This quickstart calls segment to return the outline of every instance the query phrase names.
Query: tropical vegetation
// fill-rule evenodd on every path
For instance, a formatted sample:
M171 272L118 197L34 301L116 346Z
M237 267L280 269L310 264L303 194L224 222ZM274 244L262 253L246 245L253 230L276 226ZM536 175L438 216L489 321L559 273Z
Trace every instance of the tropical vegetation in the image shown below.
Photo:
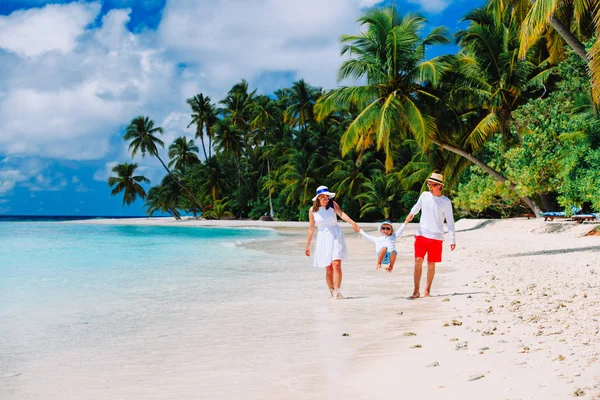
M238 83L218 102L201 92L186 101L190 108L189 127L193 127L193 137L180 136L169 145L164 159L162 131L149 116L138 116L129 123L124 134L133 158L137 155L155 157L167 172L163 180L146 191L141 185L149 182L142 176L134 176L136 164L117 164L109 181L113 195L124 194L124 205L144 198L147 214L162 213L178 218L188 213L209 218L258 218L267 216L283 220L305 220L316 186L326 185L338 193L337 200L348 215L362 220L403 219L423 189L428 174L435 170L447 176L445 193L450 196L459 215L499 217L527 214L538 215L545 210L569 210L575 204L587 211L600 211L600 123L597 115L599 70L597 37L598 8L585 1L541 0L489 0L483 7L464 13L465 28L451 35L445 27L430 27L421 15L403 14L393 6L369 9L357 22L356 33L341 36L340 86L326 91L301 79L270 94L259 94L246 80ZM453 42L460 48L455 54L428 57L432 48Z

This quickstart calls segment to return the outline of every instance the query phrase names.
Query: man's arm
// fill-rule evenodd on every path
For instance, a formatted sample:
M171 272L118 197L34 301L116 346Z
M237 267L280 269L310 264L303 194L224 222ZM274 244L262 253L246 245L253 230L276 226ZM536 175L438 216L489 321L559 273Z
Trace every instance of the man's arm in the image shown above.
M453 211L451 201L448 201L448 202L444 210L444 214L446 219L446 223L447 223L450 240L451 250L454 250L456 246L455 235L455 227L453 215Z
M415 215L419 213L422 207L422 199L425 192L423 192L419 197L418 201L417 202L412 208L410 212L405 221L405 223L412 221Z

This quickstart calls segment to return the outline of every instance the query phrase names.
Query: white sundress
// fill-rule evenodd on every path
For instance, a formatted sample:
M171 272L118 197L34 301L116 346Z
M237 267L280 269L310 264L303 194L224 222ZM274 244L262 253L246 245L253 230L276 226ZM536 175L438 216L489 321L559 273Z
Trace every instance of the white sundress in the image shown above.
M313 213L314 220L318 230L315 249L313 266L323 268L331 265L333 260L344 260L348 255L347 246L342 232L337 220L333 205L327 209L321 206L318 211Z

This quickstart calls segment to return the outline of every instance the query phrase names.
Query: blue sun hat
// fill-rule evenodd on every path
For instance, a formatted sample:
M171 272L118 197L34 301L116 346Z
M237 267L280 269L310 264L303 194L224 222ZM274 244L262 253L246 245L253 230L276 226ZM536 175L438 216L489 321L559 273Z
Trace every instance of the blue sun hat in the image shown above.
M312 201L315 201L318 197L319 195L324 194L328 195L329 198L332 199L335 197L336 193L330 192L327 186L319 186L316 191L316 193L315 197L312 198Z

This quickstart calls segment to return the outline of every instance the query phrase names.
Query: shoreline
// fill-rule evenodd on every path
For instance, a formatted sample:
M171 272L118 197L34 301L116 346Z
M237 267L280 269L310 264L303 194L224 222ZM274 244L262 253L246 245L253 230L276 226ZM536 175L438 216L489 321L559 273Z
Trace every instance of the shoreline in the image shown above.
M232 353L228 372L219 379L236 378L226 397L221 381L204 387L215 376L206 374L211 363L196 362L193 347L183 351L175 343L156 341L157 345L167 346L173 354L165 359L175 362L181 351L190 352L187 369L180 371L188 378L196 377L207 398L321 399L332 398L392 400L400 397L485 399L564 399L576 395L591 399L600 397L600 268L595 260L600 259L600 236L583 236L599 224L519 219L503 220L460 220L456 222L457 250L453 252L444 244L444 262L438 264L431 298L407 300L412 290L412 246L417 223L409 223L397 243L398 259L392 274L376 270L373 245L353 232L348 224L340 222L350 250L350 257L344 264L343 301L328 300L321 270L312 268L312 259L303 255L308 222L187 220L141 218L117 220L88 220L61 222L68 224L121 225L184 227L224 227L273 229L281 235L279 239L267 245L259 240L242 242L238 247L272 256L271 273L290 275L290 289L266 301L279 303L283 315L297 314L314 324L305 326L316 335L317 341L303 341L303 349L293 345L302 331L277 329L263 332L263 324L269 325L269 320L257 319L258 326L245 326L238 346L252 352L248 345L281 336L289 336L292 355L319 354L318 370L306 369L308 359L290 363L279 353L264 352L275 358L266 370L237 364ZM197 391L193 383L172 376L160 384L162 394L174 382L179 382L170 394L178 397L188 397ZM139 397L135 387L127 386L124 379L122 385L103 389L129 397ZM295 279L303 279L314 296L294 288ZM358 223L368 232L376 231L378 223ZM184 326L174 325L172 329L193 336ZM89 398L111 397L101 390ZM157 293L162 302L171 299L167 293ZM188 336L193 343L203 337ZM0 376L0 386L10 378ZM151 331L152 338L163 332ZM137 373L127 378L138 379Z
M366 325L357 325L349 332L349 325L334 328L335 335L348 334L355 350L352 356L344 360L342 371L333 372L333 384L339 385L338 392L348 399L395 399L400 394L432 398L509 398L562 399L576 395L597 398L600 394L600 310L600 270L596 272L589 261L600 256L600 237L585 235L597 227L598 223L580 224L569 221L545 222L541 219L516 218L507 220L457 220L457 251L451 253L445 245L444 262L438 265L431 299L406 300L412 286L411 246L417 223L409 224L396 246L402 250L391 280L380 274L359 277L360 283L344 280L344 287L362 286L374 291L373 296L386 298L379 302L363 301L366 308L372 303L383 308L385 328L380 332L364 326L377 321L369 321L365 308L352 311ZM270 228L292 236L293 242L286 250L301 253L306 237L307 222L279 222L230 220L150 221L117 221L122 224L169 226ZM349 226L341 221L351 251L350 260L344 263L344 270L374 263L370 244L353 236ZM587 274L577 274L570 265L587 265ZM358 223L367 230L376 230L378 223ZM260 251L260 244L244 244L249 248ZM92 223L112 223L116 221L92 221Z

